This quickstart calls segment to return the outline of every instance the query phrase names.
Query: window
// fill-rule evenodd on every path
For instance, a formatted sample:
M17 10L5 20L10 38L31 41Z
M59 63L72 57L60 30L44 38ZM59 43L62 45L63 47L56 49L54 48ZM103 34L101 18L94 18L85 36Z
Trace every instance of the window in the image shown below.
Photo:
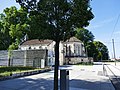
M68 53L69 51L69 56L71 56L71 47L69 45L69 50Z

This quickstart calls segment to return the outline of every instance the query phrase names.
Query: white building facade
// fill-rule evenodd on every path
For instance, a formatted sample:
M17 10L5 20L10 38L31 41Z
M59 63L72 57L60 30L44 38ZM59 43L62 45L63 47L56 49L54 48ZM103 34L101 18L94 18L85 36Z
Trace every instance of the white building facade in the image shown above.
M83 58L86 58L86 55L84 45L82 42L75 37L71 37L70 39L65 42L60 42L59 49L59 63L60 65L67 64L72 61L71 65L72 64L74 64L81 62L81 60L78 60L78 58L84 60ZM39 49L47 49L48 51L48 57L49 65L54 65L55 58L55 54L54 50L55 46L55 41L51 40L41 40L35 39L33 40L29 40L21 44L19 47L20 50L24 50ZM76 61L77 59L77 63ZM74 62L75 60L75 63Z

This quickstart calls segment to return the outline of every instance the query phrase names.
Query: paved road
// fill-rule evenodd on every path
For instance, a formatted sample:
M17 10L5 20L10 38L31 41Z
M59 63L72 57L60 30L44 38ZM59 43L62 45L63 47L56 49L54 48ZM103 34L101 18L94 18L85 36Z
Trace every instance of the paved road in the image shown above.
M69 68L73 69L71 70L70 71L70 90L114 90L114 88L108 78L108 77L103 76L102 71L102 65L96 65L92 66L70 66ZM54 72L53 71L49 71L51 72L48 72L40 74L30 76L14 79L3 81L0 82L0 90L53 90L53 76Z
M105 74L108 75L113 84L115 88L115 90L120 90L120 63L118 61L116 65L114 64L116 63L112 63L106 64L104 65L105 69Z
M115 90L113 86L109 80L109 78L103 75L102 70L103 72L103 68L102 65L95 65L93 66L79 66L79 69L76 65L76 68L74 65L74 70L70 72L72 73L75 73L76 75L74 78L72 75L71 79L70 84L71 89L69 90Z
M49 72L41 74L34 75L20 78L8 80L0 82L0 90L53 90L53 71Z

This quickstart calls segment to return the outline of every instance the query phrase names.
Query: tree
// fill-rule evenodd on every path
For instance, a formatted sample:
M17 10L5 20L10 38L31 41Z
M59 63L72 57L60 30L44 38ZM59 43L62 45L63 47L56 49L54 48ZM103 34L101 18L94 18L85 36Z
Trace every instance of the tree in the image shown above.
M76 35L75 36L83 42L86 48L86 49L88 56L89 57L93 57L94 61L97 61L102 59L107 60L108 60L109 56L108 54L108 50L106 46L101 42L97 41L94 41L94 35L92 34L93 33L88 30L83 28L77 28L76 31Z
M97 60L102 60L103 59L104 60L108 60L109 58L109 53L107 47L108 46L105 46L102 42L98 41L94 41L94 45L95 45L99 53L97 57L99 59Z
M92 34L93 33L88 30L83 28L77 28L76 31L76 37L84 43L85 45L86 46L88 42L93 42L94 38L94 35Z
M98 50L94 44L93 42L88 42L86 47L87 49L88 58L89 57L93 57L93 60L96 61L97 61L97 57L99 52L98 51Z
M0 20L1 21L0 26L1 26L0 29L1 29L0 32L1 35L0 40L0 46L4 46L0 48L4 49L8 49L9 51L9 58L11 54L11 50L17 49L19 44L20 44L23 39L23 38L26 34L29 26L28 27L27 20L28 22L27 12L21 8L20 10L16 10L18 9L14 6L9 8L4 9L4 14L1 15ZM8 66L10 66L10 58L7 59L9 59L8 62Z
M88 56L89 57L93 57L94 62L95 61L108 60L109 58L109 53L107 48L102 42L98 41L94 41L92 42L88 42L86 48L87 46Z
M74 31L75 28L81 28L89 25L89 21L94 17L91 11L90 5L90 1L88 0L16 0L21 6L28 9L28 13L29 12L31 17L35 17L34 16L41 22L35 22L35 24L32 28L36 27L37 23L40 26L34 29L38 29L39 27L40 36L38 36L38 38L47 39L51 39L55 41L56 42L55 47L55 65L54 82L54 90L58 90L58 76L59 58L59 42L62 40L70 37Z
M8 49L9 46L11 42L11 39L8 32L4 31L5 28L6 30L5 26L4 21L5 23L5 15L4 14L0 14L0 50L4 50Z
M92 48L90 48L87 50L88 45L90 47L91 44L93 47L92 43L88 43L91 42L93 42L94 38L94 35L92 34L93 33L88 30L83 28L77 28L76 31L76 35L75 36L84 43L85 47L85 51L88 52L88 56L91 56L89 52L89 51L93 51L92 50ZM91 49L91 50L90 50L90 49Z
M24 36L25 36L27 32L29 27L27 23L28 19L27 14L27 12L21 8L20 10L16 10L18 9L14 6L9 8L4 9L5 16L4 14L5 18L3 24L3 30L2 30L5 35L8 35L10 38L10 44L9 49L10 49L14 50L12 49L17 49L18 47L18 46L22 40Z

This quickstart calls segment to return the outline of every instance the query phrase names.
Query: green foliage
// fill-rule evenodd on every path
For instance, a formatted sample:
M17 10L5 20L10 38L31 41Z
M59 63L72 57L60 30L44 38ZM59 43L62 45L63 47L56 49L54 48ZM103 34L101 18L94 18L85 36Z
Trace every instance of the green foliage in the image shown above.
M95 45L99 53L98 52L98 57L97 55L98 60L102 60L103 59L104 60L108 60L109 58L109 56L108 52L109 54L107 47L108 46L105 46L102 42L98 41L94 41L94 45Z
M89 57L93 57L94 61L98 60L97 59L97 56L99 52L98 51L96 47L93 42L88 42L86 47L87 49L88 58Z
M14 50L18 48L18 44L17 43L13 43L9 46L8 50Z
M6 24L4 24L5 20L5 15L4 14L0 14L0 50L6 50L9 46L11 42L11 38L10 38L9 34L6 29L8 28L4 26L6 26Z
M76 37L82 41L84 43L86 51L88 55L88 57L93 57L94 61L99 61L97 60L101 61L101 59L106 60L108 60L109 59L108 50L106 46L101 42L97 41L94 41L94 35L92 34L93 33L88 30L83 28L77 28L76 31Z
M11 74L15 72L15 73L19 73L23 71L34 70L36 70L36 68L32 67L25 67L15 66L13 67L0 67L0 77L6 76L10 76Z
M85 45L86 46L88 42L93 42L94 38L94 35L92 34L93 33L88 30L83 28L77 28L76 31L76 37L84 43Z
M0 73L7 72L17 71L20 70L18 71L27 70L33 70L37 68L31 67L25 67L15 66L13 67L0 67Z
M82 62L78 64L76 65L93 65L93 63L91 62Z
M73 0L69 1L65 0L41 0L38 2L35 0L24 1L20 0L15 0L22 6L29 9L27 10L30 11L30 23L31 29L29 33L30 39L35 38L30 36L31 34L36 37L39 38L51 39L55 41L59 41L70 37L74 31L74 28L78 27L82 27L87 26L89 25L89 21L93 18L93 13L92 15L91 9L89 5L89 0Z
M88 57L93 57L94 61L108 60L109 58L109 53L107 48L102 42L98 41L95 41L87 43L87 44L86 48L87 46Z
M89 21L94 17L91 11L90 4L89 5L89 0L16 0L20 5L26 9L27 8L30 13L31 20L36 20L32 22L31 23L32 27L31 28L35 31L30 32L31 35L31 33L35 34L33 36L37 35L39 39L50 39L55 41L56 42L55 49L55 64L54 85L54 89L58 90L58 75L59 57L59 43L60 41L71 37L73 34L75 28L82 28L89 25ZM37 30L39 31L36 31ZM33 33L34 32L36 33ZM40 34L37 34L38 33Z
M17 49L18 45L19 45L23 38L26 34L28 32L29 26L27 23L28 23L28 21L27 12L21 8L20 10L16 10L18 9L14 6L9 8L4 9L4 14L5 12L4 17L4 19L2 21L2 30L1 28L2 33L6 35L9 42L7 46L8 49L8 45L10 49Z

